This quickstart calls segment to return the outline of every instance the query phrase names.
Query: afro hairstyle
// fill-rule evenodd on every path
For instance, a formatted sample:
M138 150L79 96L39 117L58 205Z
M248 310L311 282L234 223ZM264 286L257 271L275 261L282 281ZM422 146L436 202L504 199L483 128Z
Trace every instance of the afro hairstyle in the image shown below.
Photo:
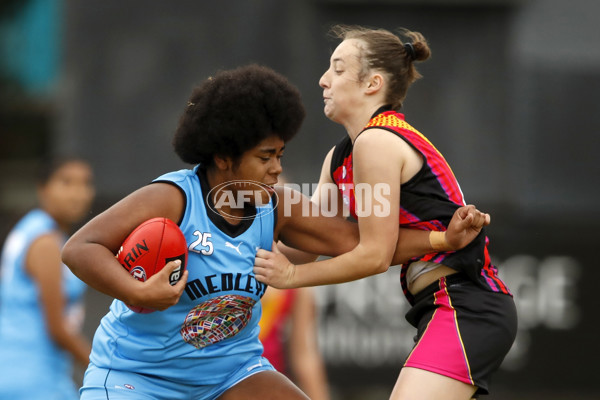
M180 120L172 142L177 155L186 163L210 166L214 161L214 156L228 157L237 162L243 153L258 145L261 141L275 135L287 143L297 133L305 117L305 112L299 90L280 74L265 66L253 64L230 70L220 71L207 79L194 89Z

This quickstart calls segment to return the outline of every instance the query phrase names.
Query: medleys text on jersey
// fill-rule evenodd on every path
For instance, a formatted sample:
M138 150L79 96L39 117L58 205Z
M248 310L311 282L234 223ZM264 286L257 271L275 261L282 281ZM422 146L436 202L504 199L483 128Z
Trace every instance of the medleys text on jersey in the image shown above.
M240 273L225 273L221 274L205 275L203 279L195 279L187 283L185 291L191 300L193 300L211 294L228 291L239 291L253 294L262 297L268 285L258 282L253 275L247 275Z

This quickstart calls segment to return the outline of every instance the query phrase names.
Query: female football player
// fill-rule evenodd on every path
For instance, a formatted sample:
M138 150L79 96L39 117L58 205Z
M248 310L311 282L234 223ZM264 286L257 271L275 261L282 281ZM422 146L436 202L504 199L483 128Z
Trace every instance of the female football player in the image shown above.
M508 289L498 277L487 251L488 238L483 230L470 245L458 251L446 252L444 232L454 211L465 204L459 184L446 161L429 140L409 124L399 112L410 85L420 77L414 63L430 58L430 47L419 32L403 31L406 43L389 31L359 27L335 27L334 32L341 41L331 56L329 67L319 81L323 94L325 116L346 128L347 136L331 150L324 160L319 186L335 183L339 190L338 201L348 204L353 216L358 219L360 242L353 250L340 256L314 263L293 266L283 255L259 250L255 271L258 281L282 288L338 283L358 279L387 270L393 258L399 233L398 226L429 230L434 253L413 259L403 265L400 276L403 290L412 307L405 317L418 329L417 341L401 371L391 395L392 399L426 399L467 400L477 393L487 393L490 376L499 366L515 339L517 325L515 305ZM376 202L375 191L353 190L362 186L367 188L383 185L390 190L383 195L389 204L398 204L385 215L377 215L373 206ZM317 190L317 196L326 197L330 192Z

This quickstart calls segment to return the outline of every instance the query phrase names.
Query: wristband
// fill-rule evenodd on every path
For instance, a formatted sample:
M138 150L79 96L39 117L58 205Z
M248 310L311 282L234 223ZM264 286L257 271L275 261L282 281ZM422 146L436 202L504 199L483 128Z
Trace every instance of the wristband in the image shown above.
M430 243L432 248L437 251L448 251L449 247L448 243L446 240L445 236L445 232L439 231L430 231L429 238Z

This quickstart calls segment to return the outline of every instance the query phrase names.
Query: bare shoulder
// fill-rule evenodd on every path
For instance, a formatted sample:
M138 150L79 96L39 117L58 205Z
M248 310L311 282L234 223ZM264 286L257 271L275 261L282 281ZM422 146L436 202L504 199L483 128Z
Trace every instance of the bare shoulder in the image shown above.
M143 222L154 217L167 217L178 224L183 215L186 201L183 193L176 187L167 183L153 183L138 189L125 197L103 212L96 216L71 237L70 242L88 242L99 243L111 250L116 251L127 235Z
M407 143L392 132L382 129L373 128L375 129L369 129L363 132L356 138L353 149L353 159L360 162L360 160L367 160L370 162L384 162L387 164L394 162L394 160L401 160L403 156L407 151L411 151L410 147Z
M405 182L413 176L421 169L423 162L421 155L408 143L396 134L387 130L374 128L364 131L355 141L353 153L354 160L359 164L364 163L371 166L378 165L396 166L401 172L401 181Z
M62 245L62 239L61 234L57 231L52 231L37 237L31 244L26 256L25 268L28 274L36 280L39 280L41 276L57 273L60 269L60 253Z
M394 133L384 129L376 128L372 128L364 131L356 138L353 148L354 152L359 151L363 151L369 148L388 148L399 149L405 146L410 147L408 144Z
M29 252L37 252L46 253L50 251L59 250L62 245L62 240L61 234L57 231L51 231L46 233L39 236L31 243Z
M121 212L130 212L139 213L141 218L150 219L148 218L163 216L176 221L181 217L181 213L185 204L185 195L179 188L172 184L162 183L152 183L140 188L121 200L114 206Z

